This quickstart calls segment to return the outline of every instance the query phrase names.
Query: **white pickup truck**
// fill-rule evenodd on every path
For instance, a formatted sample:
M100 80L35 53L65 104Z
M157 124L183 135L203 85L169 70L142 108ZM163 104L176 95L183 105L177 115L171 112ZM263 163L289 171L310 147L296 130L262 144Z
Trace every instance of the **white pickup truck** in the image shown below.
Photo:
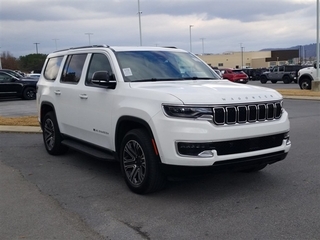
M316 65L316 61L313 66L301 69L298 73L298 83L301 89L305 89L310 90L311 88L311 82L316 79L317 70Z

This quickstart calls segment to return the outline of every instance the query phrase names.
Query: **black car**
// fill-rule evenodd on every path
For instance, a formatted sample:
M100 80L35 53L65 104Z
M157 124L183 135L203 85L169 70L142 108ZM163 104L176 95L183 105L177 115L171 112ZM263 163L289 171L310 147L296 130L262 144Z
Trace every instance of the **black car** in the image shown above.
M17 97L28 100L31 100L36 98L36 86L38 79L27 78L19 77L21 78L12 75L4 71L0 71L0 97Z

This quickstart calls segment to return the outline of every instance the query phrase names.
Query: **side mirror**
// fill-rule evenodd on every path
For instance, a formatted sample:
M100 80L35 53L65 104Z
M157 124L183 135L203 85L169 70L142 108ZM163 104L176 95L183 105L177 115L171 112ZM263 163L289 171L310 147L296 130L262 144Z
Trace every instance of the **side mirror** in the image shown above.
M110 73L107 71L96 71L98 72L94 72L92 79L92 83L97 85L106 87L111 88L115 88L116 84L116 83L113 73L110 77ZM111 83L110 80L113 80Z

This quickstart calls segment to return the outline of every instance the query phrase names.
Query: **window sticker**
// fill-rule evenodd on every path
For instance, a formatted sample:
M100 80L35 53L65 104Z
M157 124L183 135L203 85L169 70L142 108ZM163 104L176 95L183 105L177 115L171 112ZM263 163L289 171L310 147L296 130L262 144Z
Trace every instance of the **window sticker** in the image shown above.
M122 69L124 74L126 77L131 76L133 75L130 68L124 68Z

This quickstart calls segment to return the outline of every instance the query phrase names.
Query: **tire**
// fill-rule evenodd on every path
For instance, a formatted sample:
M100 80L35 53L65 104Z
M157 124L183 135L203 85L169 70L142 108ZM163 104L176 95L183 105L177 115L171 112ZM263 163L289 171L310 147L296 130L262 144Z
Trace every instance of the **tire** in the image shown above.
M267 83L267 78L264 76L260 76L260 82L263 84Z
M302 90L310 90L311 88L311 80L308 78L303 78L299 81L299 85Z
M288 76L284 76L283 78L283 82L284 84L288 84L292 82L292 79Z
M32 87L26 87L23 92L22 97L23 99L28 100L32 100L36 99L36 89Z
M268 165L266 164L259 164L261 165L257 165L255 166L246 168L242 170L241 171L241 172L248 173L255 172L259 171L263 169Z
M126 134L123 139L121 144L120 151L120 161L121 169L127 185L132 192L140 194L149 193L157 191L162 189L165 185L167 180L164 174L160 170L160 161L159 157L155 153L151 138L145 130L141 129L133 129Z
M277 80L272 80L270 81L274 84L277 83Z
M43 119L42 125L43 133L43 139L45 147L48 153L52 155L60 155L64 153L69 149L65 146L61 144L62 138L57 122L55 115L53 112L48 112Z

